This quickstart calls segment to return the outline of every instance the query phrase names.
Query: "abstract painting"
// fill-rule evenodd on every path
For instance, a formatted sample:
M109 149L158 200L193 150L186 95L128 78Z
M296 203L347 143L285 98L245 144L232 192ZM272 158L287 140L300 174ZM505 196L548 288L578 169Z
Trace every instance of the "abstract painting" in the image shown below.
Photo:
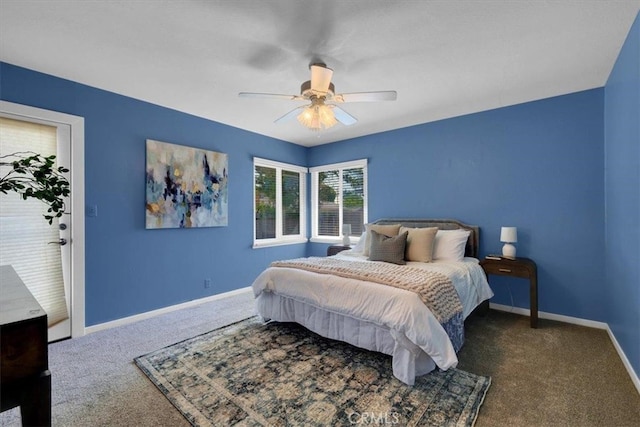
M228 154L150 140L146 140L146 229L171 228L187 228L228 226Z

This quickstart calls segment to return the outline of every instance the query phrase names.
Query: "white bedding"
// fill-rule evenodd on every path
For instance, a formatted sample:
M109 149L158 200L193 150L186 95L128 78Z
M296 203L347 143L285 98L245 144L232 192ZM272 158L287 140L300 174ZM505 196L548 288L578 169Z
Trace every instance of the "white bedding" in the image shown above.
M415 376L429 372L437 366L444 370L457 366L457 357L448 335L416 293L371 282L289 268L271 267L261 273L252 285L259 314L266 320L285 321L294 321L323 336L344 341L370 350L379 351L393 356L393 371L395 376L407 384L413 384ZM429 263L407 262L408 267L427 269L439 272L450 278L461 300L465 318L483 301L494 295L476 258L464 258L462 262L440 261ZM353 251L344 251L335 256L344 259L366 261L366 257Z

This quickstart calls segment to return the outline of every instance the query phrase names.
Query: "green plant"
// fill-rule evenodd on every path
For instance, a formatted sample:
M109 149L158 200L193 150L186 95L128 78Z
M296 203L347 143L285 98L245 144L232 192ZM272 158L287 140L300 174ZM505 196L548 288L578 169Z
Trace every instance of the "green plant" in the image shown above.
M6 195L10 190L18 193L24 199L35 198L49 205L47 212L44 217L51 225L54 218L61 217L65 210L65 204L64 199L70 195L70 184L63 174L70 171L63 166L55 167L55 154L47 157L31 152L17 152L0 157L0 167L10 167L9 171L0 178L0 191Z

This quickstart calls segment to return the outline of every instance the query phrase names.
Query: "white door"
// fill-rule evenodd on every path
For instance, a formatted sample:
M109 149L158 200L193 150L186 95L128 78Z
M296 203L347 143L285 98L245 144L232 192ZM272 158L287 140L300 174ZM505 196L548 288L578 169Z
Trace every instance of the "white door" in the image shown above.
M66 216L53 219L51 225L44 217L48 207L45 203L34 198L23 199L18 193L10 192L0 195L0 265L11 265L47 313L51 340L57 340L70 336L69 284L64 282L65 272L70 270L66 234L69 226ZM11 117L0 117L0 155L4 164L30 156L35 153L45 158L55 154L57 165L64 165L64 160L69 158L70 132L67 126L53 126L48 123L36 123ZM11 171L12 167L5 165L0 172L4 177ZM21 178L25 175L14 175ZM63 252L67 255L63 260Z
M84 296L84 281L74 277L74 255L75 235L72 222L72 199L74 195L74 180L68 175L71 186L72 195L65 203L65 214L49 223L43 216L48 207L44 202L31 198L24 200L15 193L0 194L0 265L11 265L48 314L50 342L84 334L84 301L74 301L74 296ZM5 156L18 152L32 152L45 156L56 155L56 164L72 170L72 128L70 124L51 120L47 117L16 115L0 109L0 155ZM84 270L84 253L79 259ZM81 292L74 288L81 285ZM76 320L82 323L74 326ZM3 156L3 161L10 159ZM6 166L1 173L6 173ZM82 236L82 252L84 241Z

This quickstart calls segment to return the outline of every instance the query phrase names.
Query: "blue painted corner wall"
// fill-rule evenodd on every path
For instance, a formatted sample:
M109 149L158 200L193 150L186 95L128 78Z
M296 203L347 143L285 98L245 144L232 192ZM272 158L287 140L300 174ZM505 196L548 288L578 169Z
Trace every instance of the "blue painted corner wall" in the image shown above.
M638 14L617 59L605 87L605 209L606 221L604 261L606 266L607 308L607 319L609 326L636 373L640 373L640 14Z
M85 286L86 327L247 286L271 260L304 256L306 251L305 244L252 250L253 222L253 156L302 165L306 164L306 148L130 98L0 62L2 100L82 116L85 120L85 204L98 206L98 217L86 217ZM229 161L229 223L227 227L186 229L145 230L145 144L147 138L227 153ZM213 280L210 288L204 288L205 277Z
M605 91L601 88L377 134L310 149L309 166L368 157L369 221L384 217L410 217L455 218L481 227L481 256L501 252L500 226L518 226L517 256L532 258L538 265L540 310L599 321L606 320L602 301L605 296L603 254L604 230L603 137L604 131L603 100ZM497 303L511 305L511 294L516 307L529 307L528 282L490 277ZM314 244L310 254L322 254L323 246Z

